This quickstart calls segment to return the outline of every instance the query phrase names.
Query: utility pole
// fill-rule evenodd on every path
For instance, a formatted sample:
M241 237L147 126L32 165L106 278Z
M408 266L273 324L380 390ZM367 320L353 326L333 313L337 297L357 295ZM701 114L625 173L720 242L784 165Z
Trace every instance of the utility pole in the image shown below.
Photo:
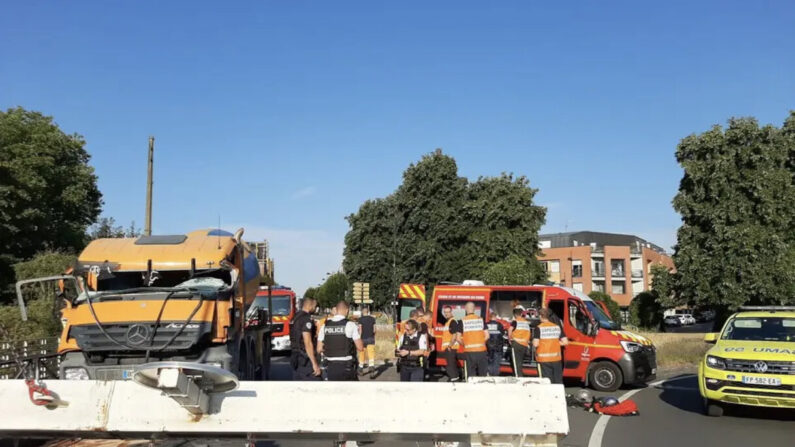
M153 169L154 138L155 137L151 136L149 138L148 161L147 184L146 209L145 221L144 236L151 236L152 206Z

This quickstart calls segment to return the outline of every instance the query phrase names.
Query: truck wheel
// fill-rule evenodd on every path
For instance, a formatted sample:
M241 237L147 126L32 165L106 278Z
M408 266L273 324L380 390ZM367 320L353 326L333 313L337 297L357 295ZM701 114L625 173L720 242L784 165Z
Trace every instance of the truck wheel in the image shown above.
M713 417L721 417L724 412L724 407L720 403L713 400L708 399L704 399L704 406L706 415Z
M248 357L249 361L248 363L247 376L248 380L257 380L257 372L258 374L257 365L257 356L255 351L256 349L256 344L253 339L249 344L250 347Z
M248 364L247 352L245 343L242 343L240 348L238 357L237 362L236 374L239 381L247 380Z
M617 390L623 382L623 375L619 367L615 364L611 362L598 362L593 365L589 373L589 384L596 390L610 392Z
M260 380L270 380L270 372L272 351L271 336L265 336L263 342L264 346L263 361L262 370L260 376Z

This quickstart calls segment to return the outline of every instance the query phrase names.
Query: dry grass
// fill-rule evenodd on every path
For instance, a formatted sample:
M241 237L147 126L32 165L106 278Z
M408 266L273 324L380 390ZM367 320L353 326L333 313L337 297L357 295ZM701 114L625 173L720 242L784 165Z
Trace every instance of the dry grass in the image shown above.
M640 334L652 340L657 349L657 363L659 367L667 368L686 367L695 367L711 346L703 341L704 334L694 333L669 333L647 332L640 332Z
M379 324L376 327L376 360L394 360L395 356L395 330L393 325Z

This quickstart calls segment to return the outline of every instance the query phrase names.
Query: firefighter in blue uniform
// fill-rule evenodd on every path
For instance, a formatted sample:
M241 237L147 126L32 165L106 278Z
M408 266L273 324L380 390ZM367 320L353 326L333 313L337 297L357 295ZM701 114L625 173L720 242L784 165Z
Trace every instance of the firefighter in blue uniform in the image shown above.
M503 350L507 331L502 324L496 319L496 315L492 309L489 313L489 321L485 324L489 333L489 338L487 341L488 363L488 372L489 376L499 376L500 372L500 367L503 356Z
M315 352L315 324L311 316L315 313L317 305L316 301L311 298L304 298L302 302L302 309L294 315L290 323L290 337L292 349L290 363L293 374L292 379L304 381L311 380L320 380L321 370Z

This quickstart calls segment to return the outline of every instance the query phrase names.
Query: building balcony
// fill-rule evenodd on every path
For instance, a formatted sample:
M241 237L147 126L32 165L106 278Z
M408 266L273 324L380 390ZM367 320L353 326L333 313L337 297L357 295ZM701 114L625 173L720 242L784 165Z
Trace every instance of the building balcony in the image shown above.
M614 278L625 278L626 276L623 270L619 269L613 269L611 272L611 276Z
M643 273L642 269L633 269L631 272L631 277L634 279L642 279L643 277Z
M594 278L604 278L605 276L605 272L604 268L601 268L597 269L592 269L591 276Z

